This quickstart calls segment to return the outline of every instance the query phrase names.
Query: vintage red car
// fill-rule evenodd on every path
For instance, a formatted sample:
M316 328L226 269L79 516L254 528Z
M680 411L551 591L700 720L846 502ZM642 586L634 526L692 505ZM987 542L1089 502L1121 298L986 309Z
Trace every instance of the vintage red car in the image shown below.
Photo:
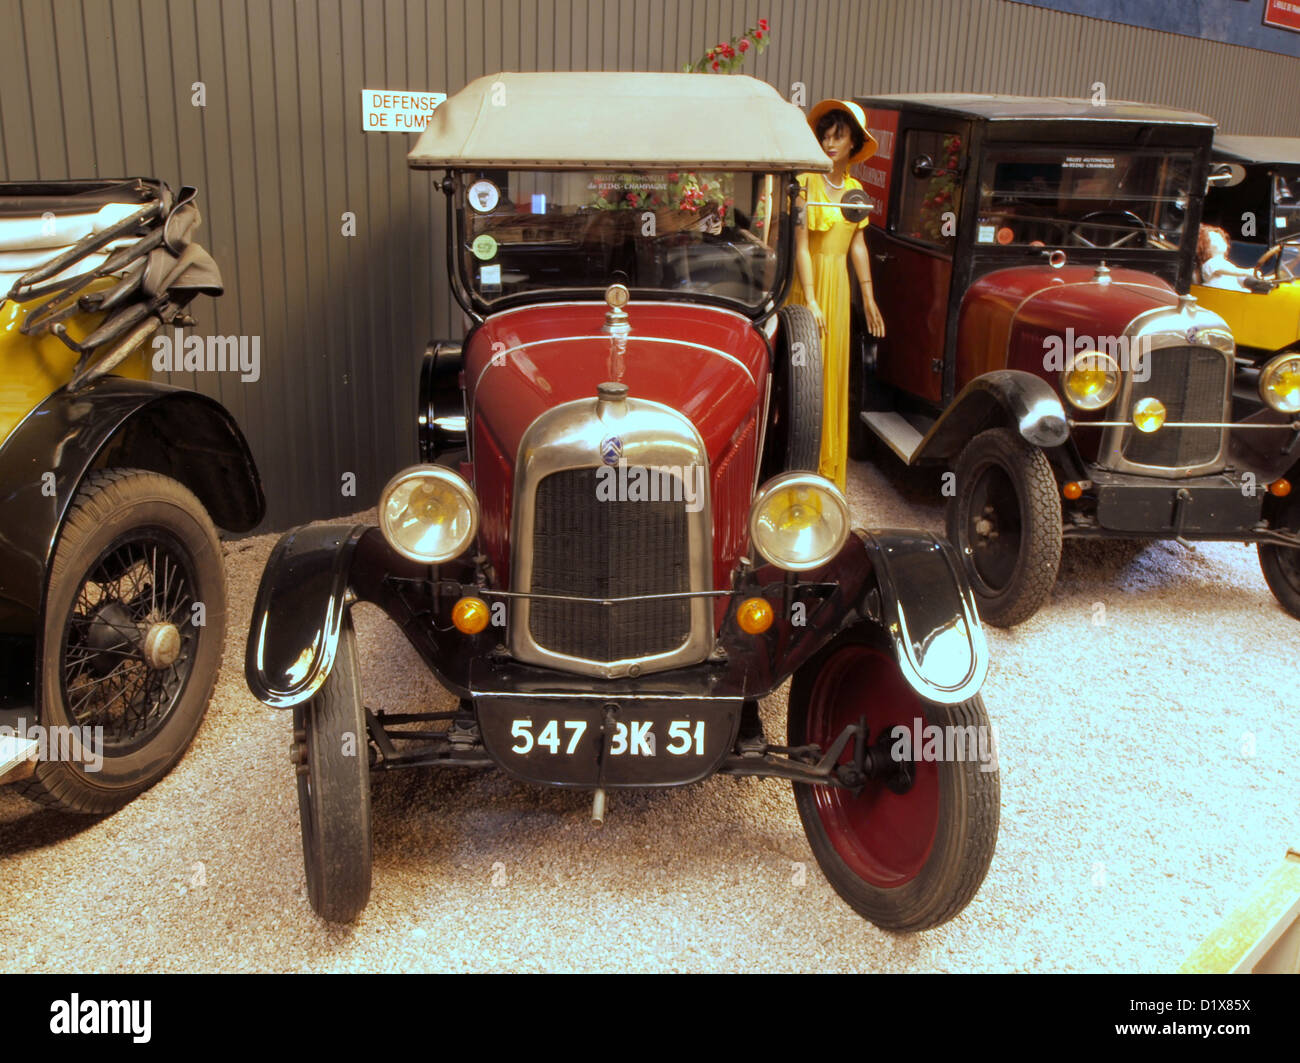
M987 656L974 602L949 544L925 532L852 530L844 496L812 469L820 442L820 345L806 309L779 307L790 282L796 173L830 166L798 109L755 79L681 74L538 73L493 75L473 82L439 108L409 157L413 168L445 171L451 284L472 325L463 341L431 344L421 372L420 463L398 472L379 498L379 527L335 525L299 528L283 536L264 571L249 636L246 674L251 689L266 704L292 708L307 883L314 910L332 921L356 918L371 891L369 774L406 766L500 768L521 781L593 791L592 819L603 820L608 790L685 785L717 772L791 779L813 852L834 888L858 911L885 928L920 930L954 917L978 890L994 850L1000 804L995 749L979 693ZM382 714L365 709L349 609L357 600L378 604L460 702L458 712ZM792 677L787 739L764 736L757 703Z
M1030 617L1048 597L1056 578L1064 537L1255 541L1269 584L1286 610L1300 617L1300 509L1289 495L1300 469L1300 378L1293 353L1239 373L1232 334L1222 319L1189 296L1215 123L1197 114L1142 104L959 94L931 94L860 99L882 150L855 171L875 200L868 241L887 338L873 346L857 328L852 451L864 457L874 434L908 464L946 466L947 535L958 550L986 622L1009 627Z

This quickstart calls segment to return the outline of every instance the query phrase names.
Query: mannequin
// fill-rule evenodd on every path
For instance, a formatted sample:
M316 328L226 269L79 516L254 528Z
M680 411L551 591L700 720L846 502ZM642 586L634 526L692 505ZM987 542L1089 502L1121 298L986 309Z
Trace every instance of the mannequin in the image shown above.
M833 165L830 175L807 173L800 176L801 194L797 201L799 219L795 233L795 280L787 303L808 306L822 336L823 372L823 428L819 473L845 490L847 470L849 356L851 291L846 259L851 260L860 288L867 325L872 335L882 339L886 329L873 295L868 253L862 230L868 225L867 217L856 223L846 221L838 208L817 205L840 200L848 190L863 188L848 172L850 166L874 155L878 145L865 128L865 113L853 102L830 99L816 104L807 118Z

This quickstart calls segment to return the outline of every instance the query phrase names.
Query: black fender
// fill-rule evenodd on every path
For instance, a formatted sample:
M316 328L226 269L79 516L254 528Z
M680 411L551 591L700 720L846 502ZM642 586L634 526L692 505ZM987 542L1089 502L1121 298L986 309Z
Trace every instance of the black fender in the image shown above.
M261 701L274 707L291 707L309 698L325 681L333 665L347 602L348 582L356 547L367 530L367 525L332 525L298 527L282 535L266 563L256 596L246 649L245 672L249 688Z
M1067 416L1060 398L1049 384L1041 378L1022 370L996 370L978 377L966 385L927 433L910 460L910 464L928 463L953 464L967 443L985 429L1001 425L1013 426L1026 441L1047 451L1055 466L1084 480L1082 462L1071 440Z
M454 630L444 615L474 576L472 562L454 561L433 568L401 557L387 544L378 528L365 525L331 524L299 527L283 534L267 561L255 600L245 654L245 677L250 691L268 706L286 709L309 699L327 678L335 660L344 611L358 600L376 605L396 624L445 688L462 697L469 697L468 674L472 659L488 657L500 640L493 628L471 637ZM450 597L440 597L439 588L445 588Z
M944 704L957 704L977 694L988 672L988 649L975 600L955 549L946 539L932 533L913 530L857 531L872 564L876 587L863 611L878 618L894 646L896 660L909 685L927 700Z
M785 618L757 640L740 632L734 618L738 605L749 593L736 593L721 636L730 661L729 674L714 687L720 692L740 691L747 700L766 697L849 628L863 623L878 627L893 647L895 658L906 681L926 700L947 704L963 702L979 691L988 670L988 649L972 593L953 546L936 534L914 530L854 530L835 558L821 569L801 575L800 584L825 586L825 594L793 597L806 603L802 623L793 622L789 608L776 609ZM758 570L755 580L769 589L769 597L779 590L782 573L771 567Z
M236 532L250 531L263 517L266 499L249 447L230 413L212 398L163 384L108 376L74 393L60 388L31 411L0 446L0 644L0 655L7 666L0 670L0 702L6 695L26 700L40 696L35 687L48 571L64 520L85 476L94 468L118 465L155 471L174 478L194 492L219 527Z
M432 464L444 453L466 447L467 427L463 393L460 380L463 363L463 348L461 344L447 341L429 343L422 360L418 402L418 438L421 461Z

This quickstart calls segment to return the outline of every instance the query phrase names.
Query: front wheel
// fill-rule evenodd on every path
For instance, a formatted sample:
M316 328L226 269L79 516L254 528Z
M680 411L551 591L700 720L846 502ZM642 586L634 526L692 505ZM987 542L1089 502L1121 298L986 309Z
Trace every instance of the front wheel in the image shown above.
M1058 575L1062 548L1062 513L1054 474L1045 454L1009 428L994 428L978 434L963 450L955 469L955 493L946 512L947 536L959 553L984 621L997 627L1011 627L1031 617L1046 601Z
M305 870L310 903L319 916L333 922L353 922L368 903L372 877L372 855L368 741L355 636L350 617L344 617L334 664L322 687L306 704L294 707L294 756L298 772L297 783Z
M1293 616L1300 619L1300 548L1286 547L1270 544L1260 543L1257 548L1261 570L1270 589L1280 604Z
M63 527L51 567L45 610L40 723L61 740L20 789L34 800L67 811L98 814L114 811L158 781L176 764L198 731L215 683L221 659L225 621L224 571L218 537L200 501L181 483L152 471L117 468L93 471L80 486Z
M1000 812L1000 788L993 735L980 697L948 707L923 700L905 681L885 644L869 629L859 627L840 637L796 673L789 696L789 744L829 748L845 727L865 721L869 744L885 743L903 771L887 780L875 779L856 789L794 783L795 801L814 855L831 885L854 910L885 930L920 931L938 926L959 914L981 886L995 850ZM852 741L839 759L842 765L853 762Z

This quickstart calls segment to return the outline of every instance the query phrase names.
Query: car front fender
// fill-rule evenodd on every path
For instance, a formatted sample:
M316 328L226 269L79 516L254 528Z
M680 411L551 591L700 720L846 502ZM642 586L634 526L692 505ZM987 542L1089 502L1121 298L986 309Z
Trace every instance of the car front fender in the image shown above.
M299 527L284 534L275 546L262 575L254 605L246 651L245 672L249 688L261 701L274 707L290 707L308 699L327 679L337 650L353 558L367 525L330 525Z
M877 617L893 645L898 666L910 686L929 701L955 705L976 695L988 671L988 649L975 601L954 548L944 539L930 532L911 530L856 531L854 532L860 538L873 567L875 586L869 590L862 610L865 615Z
M926 435L911 458L910 463L953 463L967 442L984 429L1010 423L1031 445L1047 449L1060 447L1070 441L1068 419L1060 399L1048 383L1035 375L1019 370L997 370L978 377L967 384Z

